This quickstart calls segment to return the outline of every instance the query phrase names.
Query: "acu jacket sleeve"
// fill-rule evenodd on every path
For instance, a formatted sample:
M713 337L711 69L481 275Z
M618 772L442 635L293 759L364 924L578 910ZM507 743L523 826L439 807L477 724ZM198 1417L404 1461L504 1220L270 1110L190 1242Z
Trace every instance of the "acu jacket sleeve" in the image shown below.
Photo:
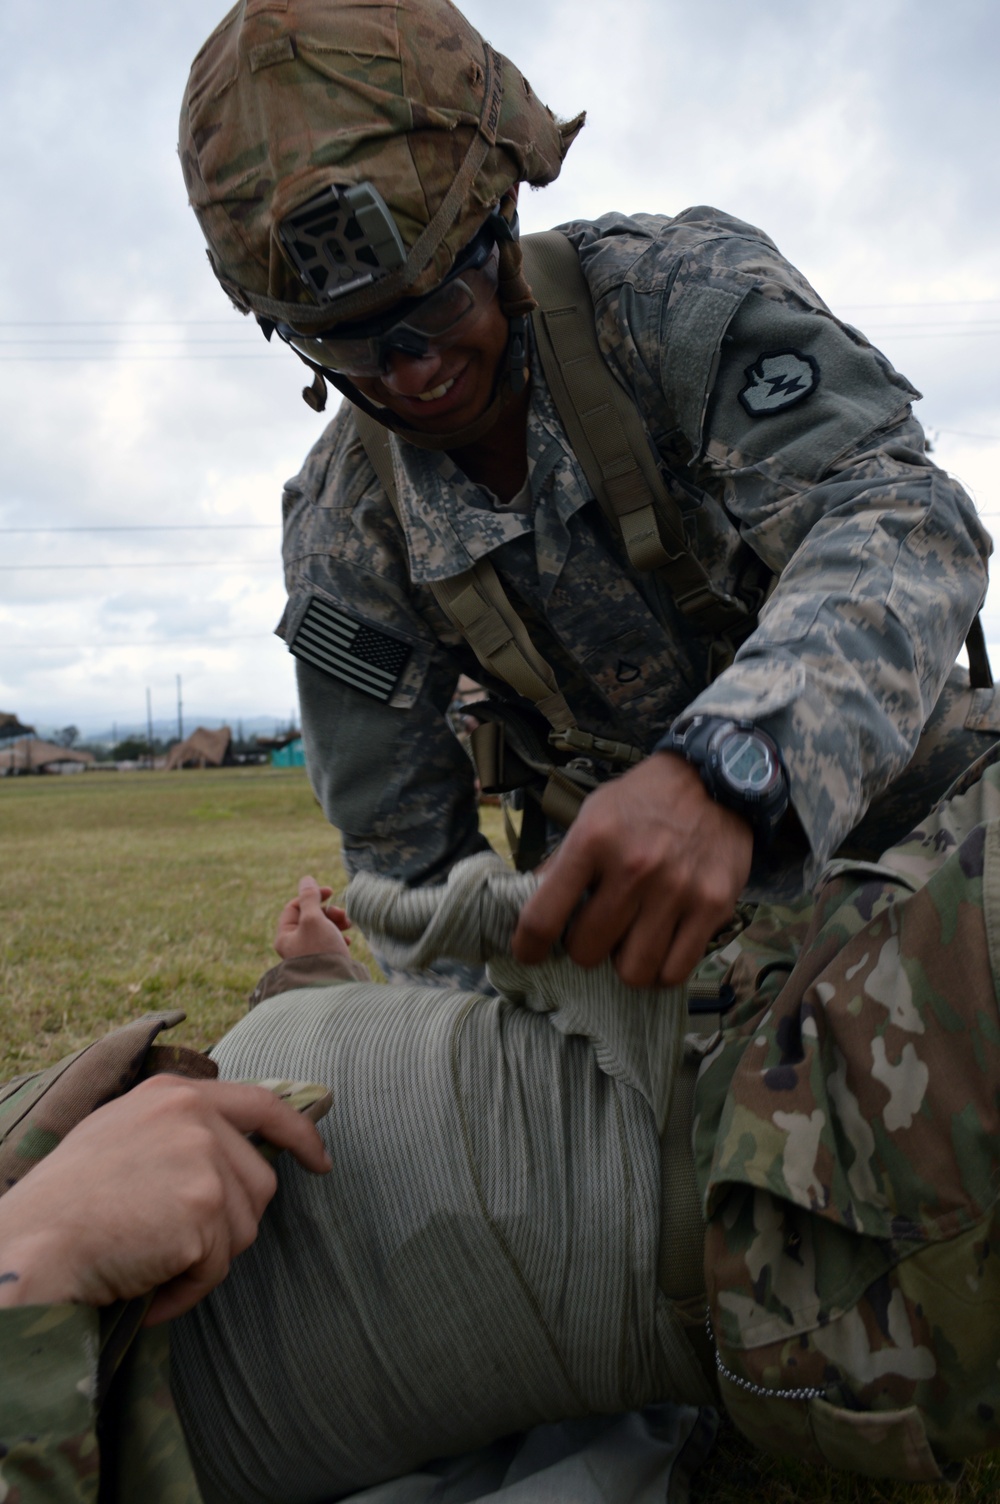
M910 759L986 591L989 541L962 486L931 463L909 403L919 394L860 333L836 320L805 280L761 232L710 209L692 209L671 222L644 217L609 228L619 234L638 227L647 240L625 275L601 277L601 242L580 254L595 294L601 344L640 403L658 449L671 456L681 479L688 541L716 579L725 580L733 559L733 538L763 560L776 579L756 629L739 648L735 662L693 701L691 711L752 719L770 733L783 751L794 805L811 849L804 880L810 884L822 863Z

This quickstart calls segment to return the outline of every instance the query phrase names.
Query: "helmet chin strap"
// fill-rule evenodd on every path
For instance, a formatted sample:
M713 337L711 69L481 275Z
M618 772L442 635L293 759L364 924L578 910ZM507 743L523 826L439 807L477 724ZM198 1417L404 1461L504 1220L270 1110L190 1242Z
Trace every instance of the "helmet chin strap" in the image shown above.
M315 373L312 385L303 390L303 399L316 411L323 411L326 405L327 385L331 384L354 405L410 443L426 449L442 451L460 448L476 442L494 427L506 406L524 391L530 374L527 347L527 313L518 313L509 318L509 332L505 357L500 363L491 401L478 419L460 430L446 434L429 434L411 427L389 409L373 402L362 394L347 377L315 363L296 349L296 354Z

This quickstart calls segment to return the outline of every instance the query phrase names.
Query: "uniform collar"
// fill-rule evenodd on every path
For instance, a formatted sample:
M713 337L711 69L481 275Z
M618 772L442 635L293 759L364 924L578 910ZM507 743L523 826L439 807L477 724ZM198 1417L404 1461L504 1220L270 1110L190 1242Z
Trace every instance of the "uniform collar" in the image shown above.
M412 581L425 585L463 572L504 544L535 531L541 577L554 579L569 547L567 524L571 516L593 496L571 450L533 347L531 353L531 391L527 415L528 476L535 505L531 515L494 511L488 489L469 480L446 453L422 449L391 433L390 446Z

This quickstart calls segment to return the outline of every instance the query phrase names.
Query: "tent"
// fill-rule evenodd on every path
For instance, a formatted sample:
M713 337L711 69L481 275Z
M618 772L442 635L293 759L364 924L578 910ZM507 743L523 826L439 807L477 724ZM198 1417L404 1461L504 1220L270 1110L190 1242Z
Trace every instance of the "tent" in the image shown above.
M176 744L170 749L165 766L167 770L187 768L202 768L232 765L234 761L231 747L232 735L228 725L215 730L199 727L185 740Z

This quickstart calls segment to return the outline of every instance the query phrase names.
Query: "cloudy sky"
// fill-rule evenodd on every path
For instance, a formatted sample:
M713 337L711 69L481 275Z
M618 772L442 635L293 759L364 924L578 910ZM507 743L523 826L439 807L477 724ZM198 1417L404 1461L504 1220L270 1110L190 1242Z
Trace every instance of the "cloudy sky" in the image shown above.
M186 722L265 715L286 723L296 704L291 661L272 630L283 606L277 518L280 489L319 432L321 421L301 402L302 367L234 313L208 271L194 217L187 208L175 154L177 110L190 59L219 15L201 0L142 6L133 0L36 0L0 7L0 136L4 149L5 232L0 253L0 706L41 727L76 723L89 733L145 723L147 688L158 722L175 715L176 675L182 675ZM941 463L966 482L991 530L1000 527L1000 202L998 183L1000 9L994 0L768 0L617 0L470 0L470 19L529 76L536 90L559 114L590 113L558 184L522 202L525 230L614 209L676 212L696 202L715 204L764 227L838 312L867 332L926 395L919 411ZM985 618L995 664L1000 664L1000 594L994 586Z

